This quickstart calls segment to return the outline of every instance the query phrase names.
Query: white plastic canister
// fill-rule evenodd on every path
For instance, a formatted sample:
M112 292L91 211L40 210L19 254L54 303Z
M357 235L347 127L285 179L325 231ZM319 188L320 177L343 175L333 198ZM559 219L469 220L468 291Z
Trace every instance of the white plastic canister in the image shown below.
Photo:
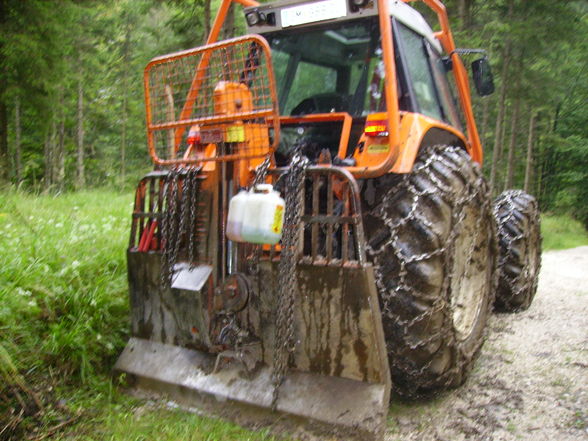
M242 225L241 236L245 242L264 244L276 244L281 239L284 215L284 210L285 204L284 199L280 197L279 192L273 190L272 184L259 184L249 192L248 197L245 204Z
M230 240L238 242L244 242L242 235L242 229L245 207L249 198L249 193L242 189L238 194L231 198L227 219L227 226L226 235Z

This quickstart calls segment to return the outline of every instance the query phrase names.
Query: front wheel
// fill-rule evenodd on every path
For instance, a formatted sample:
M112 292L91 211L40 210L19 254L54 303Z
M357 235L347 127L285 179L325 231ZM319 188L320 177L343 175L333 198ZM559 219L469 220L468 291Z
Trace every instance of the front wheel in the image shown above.
M437 146L423 148L411 174L403 175L388 175L363 183L363 194L366 231L368 235L368 254L374 265L393 383L397 392L408 397L414 397L447 387L459 385L464 381L483 343L484 330L492 303L495 284L496 252L496 238L489 196L484 178L467 153L460 147Z

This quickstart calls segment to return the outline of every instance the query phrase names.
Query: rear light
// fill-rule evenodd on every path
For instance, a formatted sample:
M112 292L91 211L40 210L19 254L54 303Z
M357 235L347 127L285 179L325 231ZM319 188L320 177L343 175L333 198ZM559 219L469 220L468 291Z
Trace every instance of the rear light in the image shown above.
M190 145L200 144L201 140L200 127L196 125L190 128L187 139L187 143Z
M388 136L388 129L386 121L376 120L371 121L367 121L365 126L364 133L367 136L375 137L380 136Z

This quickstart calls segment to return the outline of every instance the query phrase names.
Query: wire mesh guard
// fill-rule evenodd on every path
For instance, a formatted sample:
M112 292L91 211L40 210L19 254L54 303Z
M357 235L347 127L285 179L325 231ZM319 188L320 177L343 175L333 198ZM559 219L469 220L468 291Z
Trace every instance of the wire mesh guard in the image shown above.
M275 149L279 136L279 114L269 46L263 38L253 35L234 39L153 59L146 67L144 75L149 150L155 164L166 165L197 163L217 160L233 160L260 157Z

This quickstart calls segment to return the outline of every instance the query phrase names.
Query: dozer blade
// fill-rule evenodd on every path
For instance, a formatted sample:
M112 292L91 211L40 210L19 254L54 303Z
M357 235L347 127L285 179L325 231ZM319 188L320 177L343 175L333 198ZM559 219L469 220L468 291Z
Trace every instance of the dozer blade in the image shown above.
M253 376L240 366L232 366L215 373L210 371L215 359L199 351L133 338L129 342L114 368L132 376L131 384L138 389L157 393L188 407L196 407L210 414L230 419L247 426L252 424L258 427L260 423L285 431L298 431L299 426L316 434L339 435L344 439L378 439L384 422L388 403L386 386L382 384L370 384L359 381L305 372L293 372L288 375L281 387L275 411L271 411L273 388L270 369L266 367L259 369Z
M260 279L268 282L260 286L259 298L251 304L257 311L249 311L252 326L257 329L261 344L253 346L253 350L227 351L214 354L186 347L189 333L181 331L200 321L196 311L200 302L195 292L157 287L159 255L129 252L129 271L131 291L133 335L114 367L115 373L125 373L128 384L133 388L162 395L186 407L195 407L209 414L229 419L245 426L269 426L280 432L296 433L300 431L342 439L376 440L381 438L386 419L390 390L389 375L379 309L371 265L338 267L299 264L298 279L301 295L297 300L295 311L295 324L298 343L289 372L279 390L276 406L272 408L274 385L271 378L274 334L272 313L274 298L277 263L260 262Z

